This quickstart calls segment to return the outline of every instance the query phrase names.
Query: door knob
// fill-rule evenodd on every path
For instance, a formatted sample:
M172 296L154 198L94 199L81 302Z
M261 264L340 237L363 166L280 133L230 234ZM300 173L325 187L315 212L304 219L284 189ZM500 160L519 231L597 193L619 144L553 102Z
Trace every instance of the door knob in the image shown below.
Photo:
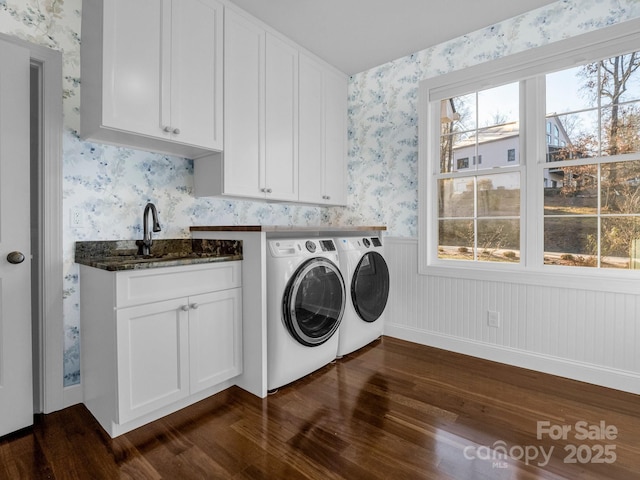
M10 252L7 256L7 261L10 263L14 264L18 264L22 263L25 259L25 257L23 253L16 251L12 251L14 252Z

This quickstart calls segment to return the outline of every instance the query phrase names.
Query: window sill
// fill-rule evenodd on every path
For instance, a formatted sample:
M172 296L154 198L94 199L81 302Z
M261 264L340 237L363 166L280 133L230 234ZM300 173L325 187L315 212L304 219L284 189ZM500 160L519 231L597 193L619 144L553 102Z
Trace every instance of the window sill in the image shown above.
M535 268L516 265L493 265L471 266L445 265L441 264L422 266L419 270L420 274L429 276L509 283L562 288L630 294L640 294L640 271L634 272L625 271L623 276L620 271L606 270L597 270L586 267L566 267L546 266Z

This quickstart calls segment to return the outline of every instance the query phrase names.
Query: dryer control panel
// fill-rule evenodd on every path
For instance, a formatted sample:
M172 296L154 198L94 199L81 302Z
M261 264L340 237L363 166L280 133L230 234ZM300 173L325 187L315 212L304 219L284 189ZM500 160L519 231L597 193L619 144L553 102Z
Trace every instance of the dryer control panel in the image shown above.
M297 256L305 256L325 252L336 252L337 250L333 239L281 239L269 241L269 250L272 256L276 257Z

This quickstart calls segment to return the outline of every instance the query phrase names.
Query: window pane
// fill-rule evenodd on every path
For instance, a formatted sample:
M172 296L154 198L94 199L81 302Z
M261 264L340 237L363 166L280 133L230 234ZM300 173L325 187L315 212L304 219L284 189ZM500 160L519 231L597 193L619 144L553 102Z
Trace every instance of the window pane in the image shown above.
M440 144L440 173L446 173L469 169L490 168L517 163L519 158L517 152L519 145L519 82L507 85L441 101L440 106L441 127ZM514 150L514 154L509 157L508 150Z
M439 225L438 238L438 258L473 260L474 230L474 224L473 220L440 220L438 224Z
M519 122L519 83L516 82L490 89L484 90L478 92L478 128L515 123Z
M597 267L597 218L593 217L579 216L577 217L547 217L544 221L544 263L551 265L561 265Z
M617 214L640 214L640 159L635 161L610 163L602 165L601 191L602 213Z
M519 163L515 154L519 149L519 124L515 122L483 129L478 131L478 156L480 161L475 164L477 169L487 169ZM514 150L514 156L513 161L509 162L509 150Z
M455 122L455 131L471 131L476 129L476 112L477 108L476 101L476 96L475 93L472 94L461 96L450 99L450 106L457 115L454 116Z
M464 217L473 217L474 213L474 181L472 177L467 178L443 179L438 182L439 208L439 218Z
M597 97L585 88L585 82L584 67L575 67L546 75L546 112L550 113L564 113L593 108L597 106Z
M478 176L477 182L478 186L478 217L495 216L520 216L520 175L518 171L512 173Z
M602 219L601 246L601 266L604 268L640 268L640 218L636 217L614 217Z
M440 172L447 173L460 169L458 159L475 155L475 137L469 141L468 134L462 133L463 134L456 133L454 134L441 136L440 151Z
M602 110L602 155L615 155L620 154L635 153L640 151L640 104L636 103L621 105L614 105Z
M596 110L564 115L547 115L547 129L551 131L547 135L547 162L594 157L599 154L598 115ZM558 127L558 136L556 136L554 127Z
M549 168L544 169L544 179L545 183L544 194L544 215L556 215L597 214L598 199L597 174L597 165L586 165L573 167Z
M483 261L512 262L519 263L520 236L520 223L519 219L478 219L478 260Z
M600 92L602 104L621 103L640 99L640 72L637 71L640 59L638 52L610 58L596 64L600 67L600 81L601 85ZM590 79L595 77L591 74Z

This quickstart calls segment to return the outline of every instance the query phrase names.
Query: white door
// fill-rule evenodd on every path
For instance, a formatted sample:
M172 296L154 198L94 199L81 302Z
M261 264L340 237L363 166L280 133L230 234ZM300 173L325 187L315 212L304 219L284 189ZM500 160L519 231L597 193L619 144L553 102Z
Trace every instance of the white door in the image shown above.
M192 394L218 384L241 373L242 369L242 291L239 287L226 290L188 297L191 308L189 314L190 390Z
M267 34L266 41L265 130L265 182L267 197L281 200L298 201L298 195L298 51L290 45L283 42L272 35Z
M189 395L188 316L188 304L187 297L131 307L117 310L117 333L118 413L117 423L122 424L175 402Z
M323 93L324 85L322 67L310 58L301 54L300 58L299 79L299 201L322 204L326 202L324 179L325 136L324 125L324 97Z
M242 16L227 8L224 15L224 193L246 197L265 198L265 154L263 146L265 134L264 129L264 80L265 58L265 31Z
M347 154L347 94L348 86L346 77L326 71L325 76L325 175L326 180L324 193L327 198L328 203L335 205L346 205L347 200L346 196L347 166L346 160Z
M172 42L171 61L171 118L169 125L180 132L172 135L173 140L184 143L222 150L222 71L223 45L223 6L215 1L180 0L172 2L172 17L171 38Z
M104 3L104 31L103 106L103 124L114 129L135 132L155 138L167 138L171 135L163 130L161 115L161 105L169 106L168 100L169 96L168 83L162 84L161 80L162 68L169 68L161 60L161 41L167 41L162 29L163 11L163 3L156 0L117 0Z
M29 116L30 53L27 49L0 41L0 436L33 424L33 419L30 278L31 261L30 244L30 192Z

